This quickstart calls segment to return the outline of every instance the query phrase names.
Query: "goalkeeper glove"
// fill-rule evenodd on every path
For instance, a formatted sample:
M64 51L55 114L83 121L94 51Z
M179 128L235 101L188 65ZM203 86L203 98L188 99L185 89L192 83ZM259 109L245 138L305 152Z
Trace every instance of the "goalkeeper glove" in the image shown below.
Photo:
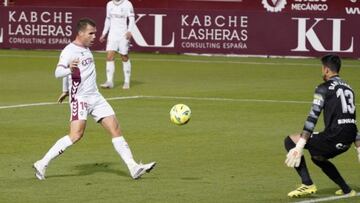
M306 143L306 140L303 138L301 136L297 143L295 147L288 152L287 157L285 161L286 165L289 167L297 167L300 165L302 154L303 156L303 150Z

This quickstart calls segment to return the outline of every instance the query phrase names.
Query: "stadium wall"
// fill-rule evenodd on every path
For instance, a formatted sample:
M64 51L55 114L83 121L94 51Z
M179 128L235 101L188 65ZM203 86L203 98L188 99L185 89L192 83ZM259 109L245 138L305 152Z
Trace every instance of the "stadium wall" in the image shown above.
M135 8L136 16L136 26L133 33L132 50L136 51L176 53L223 54L246 55L306 56L320 56L326 53L336 53L344 57L360 58L360 31L358 27L360 20L360 0L339 0L335 1L325 0L264 0L260 1L240 0L235 3L243 9L206 8L207 9L191 8L184 9L186 4L182 4L181 8ZM93 18L98 24L98 36L102 31L105 14L105 7L47 7L13 6L11 7L0 7L0 48L39 49L61 49L75 37L74 29L76 21L80 18L86 16ZM105 44L101 44L97 41L92 49L99 50L105 50ZM199 0L197 5L204 4L204 0ZM207 5L213 5L207 1Z

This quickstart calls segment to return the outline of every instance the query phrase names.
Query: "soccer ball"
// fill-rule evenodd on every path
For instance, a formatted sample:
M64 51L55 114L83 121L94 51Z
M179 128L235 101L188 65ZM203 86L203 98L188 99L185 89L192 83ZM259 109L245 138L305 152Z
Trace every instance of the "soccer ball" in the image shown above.
M187 105L183 104L177 104L173 106L170 111L170 120L175 124L179 125L183 125L189 122L189 121L191 117L191 110Z

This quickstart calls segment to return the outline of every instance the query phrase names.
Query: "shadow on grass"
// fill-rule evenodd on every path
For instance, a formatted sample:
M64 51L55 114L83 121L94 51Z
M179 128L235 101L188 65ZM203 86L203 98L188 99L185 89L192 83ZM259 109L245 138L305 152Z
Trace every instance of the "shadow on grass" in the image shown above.
M77 170L78 172L79 173L71 174L67 174L55 175L47 176L47 178L63 177L76 176L84 176L91 175L97 173L111 173L120 176L129 177L129 173L116 169L112 169L111 165L117 165L120 163L112 163L107 162L103 163L97 163L83 164L74 166L74 170Z

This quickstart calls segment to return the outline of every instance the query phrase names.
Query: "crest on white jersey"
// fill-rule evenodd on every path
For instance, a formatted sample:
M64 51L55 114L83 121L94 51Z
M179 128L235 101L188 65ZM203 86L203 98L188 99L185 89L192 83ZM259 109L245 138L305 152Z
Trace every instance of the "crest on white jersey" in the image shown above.
M119 5L125 1L123 0L112 0L115 5Z
M265 9L269 12L279 12L283 9L284 9L286 4L287 4L286 0L267 0L262 0L262 3ZM270 5L269 1L272 3Z

